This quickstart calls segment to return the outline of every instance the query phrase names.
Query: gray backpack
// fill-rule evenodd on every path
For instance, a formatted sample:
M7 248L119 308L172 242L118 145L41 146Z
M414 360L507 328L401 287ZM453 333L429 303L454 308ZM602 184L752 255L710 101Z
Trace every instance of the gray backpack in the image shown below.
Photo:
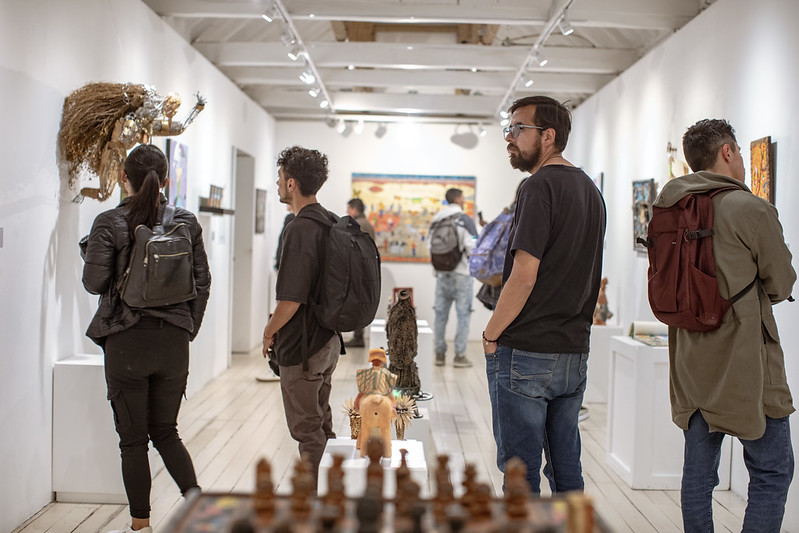
M457 223L461 216L461 212L434 222L431 224L429 233L431 262L435 270L440 271L451 271L455 269L461 260L462 254L460 246L460 240L458 232Z
M144 308L165 306L187 301L196 297L196 291L193 264L193 246L189 227L184 223L173 224L175 206L166 205L161 223L152 229L142 224L135 228L129 264L117 285L120 294L124 302L131 307Z

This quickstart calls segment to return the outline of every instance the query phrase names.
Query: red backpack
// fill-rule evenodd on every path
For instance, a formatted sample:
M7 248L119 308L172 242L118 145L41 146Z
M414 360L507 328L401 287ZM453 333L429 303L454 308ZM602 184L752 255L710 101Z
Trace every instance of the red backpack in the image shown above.
M657 319L668 325L692 331L703 332L715 330L720 326L724 312L753 286L757 278L739 293L729 300L722 298L719 292L711 237L714 233L712 197L720 192L737 189L732 186L701 193L688 194L675 204L667 208L655 207L648 228L647 239L637 239L647 248L649 261L648 280L648 293L650 306Z

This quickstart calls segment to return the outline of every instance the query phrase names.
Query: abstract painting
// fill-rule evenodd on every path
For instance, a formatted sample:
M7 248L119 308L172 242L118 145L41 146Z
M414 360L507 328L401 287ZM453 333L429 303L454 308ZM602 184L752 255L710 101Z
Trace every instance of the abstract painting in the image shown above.
M169 165L169 180L168 199L170 204L178 207L187 208L187 164L188 150L187 146L170 139L166 139L166 148Z
M656 197L656 186L654 178L649 180L633 181L633 201L632 205L633 213L633 227L634 233L633 237L634 249L639 252L646 253L646 247L636 241L639 237L645 239L647 238L648 225L652 214L652 205Z

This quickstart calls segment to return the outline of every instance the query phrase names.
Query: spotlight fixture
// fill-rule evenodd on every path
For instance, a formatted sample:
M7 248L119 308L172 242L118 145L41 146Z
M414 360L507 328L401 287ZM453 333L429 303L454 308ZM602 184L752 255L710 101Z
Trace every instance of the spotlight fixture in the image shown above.
M574 28L569 22L567 18L567 13L565 10L559 22L559 28L561 32L564 36L568 36L574 32Z
M480 137L484 137L487 135L487 131L481 123L479 126L479 128L478 133Z
M310 69L304 71L300 74L299 79L304 83L308 85L309 85L313 84L316 80L315 76L313 74Z
M308 90L308 94L312 97L316 98L320 93L321 89L317 86L315 86Z
M353 129L352 123L348 121L344 121L344 126L342 130L340 130L341 135L346 138L347 137L352 133Z
M524 86L524 87L528 88L532 86L534 82L532 79L526 76L522 76L521 80Z
M281 36L281 42L286 46L293 46L297 43L297 39L294 36L290 31L291 30L286 29Z
M511 121L507 118L504 118L504 119L500 121L500 126L504 127L508 125L510 122Z
M303 52L302 48L298 45L293 45L287 54L289 58L293 61L295 61L299 59L303 56Z
M325 109L329 107L329 101L325 99L323 99L319 104L319 106L320 108Z
M273 17L270 15L266 13L265 13L261 15L264 20L268 23L269 23L273 22Z
M379 123L377 128L375 132L375 136L379 139L383 137L386 133L387 132L387 128L385 123Z
M364 127L364 121L362 120L358 120L358 121L354 127L353 130L355 134L360 135L363 133Z
M534 57L534 61L536 61L540 67L544 67L548 63L548 59L537 52Z
M338 120L336 127L336 131L339 133L343 133L346 127L346 123L342 120Z
M329 116L325 118L325 122L328 127L332 128L337 126L337 121L333 116Z
M509 113L508 112L503 110L504 111L500 111L499 114L502 117L500 118L506 119L509 117Z

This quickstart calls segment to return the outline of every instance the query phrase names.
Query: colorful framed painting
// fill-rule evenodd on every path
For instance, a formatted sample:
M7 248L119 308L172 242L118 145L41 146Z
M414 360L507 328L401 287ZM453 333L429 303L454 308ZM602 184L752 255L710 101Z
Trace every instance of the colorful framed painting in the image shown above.
M433 217L445 204L445 193L450 188L457 188L463 191L465 199L465 213L474 218L475 176L404 175L352 173L352 197L359 198L364 202L366 217L375 229L377 245L383 261L400 262L430 262L426 239L429 227Z
M774 204L775 200L775 174L773 171L773 162L770 136L753 141L750 146L751 152L750 162L751 168L751 189L753 194Z
M639 252L643 253L647 252L646 247L636 241L638 238L647 239L648 226L652 213L652 205L656 197L656 186L654 178L649 180L633 181L632 185L633 189L632 207L633 211L633 239L634 249Z
M170 139L166 139L166 153L169 164L169 176L168 199L170 204L178 207L187 208L187 164L188 150L187 146Z

